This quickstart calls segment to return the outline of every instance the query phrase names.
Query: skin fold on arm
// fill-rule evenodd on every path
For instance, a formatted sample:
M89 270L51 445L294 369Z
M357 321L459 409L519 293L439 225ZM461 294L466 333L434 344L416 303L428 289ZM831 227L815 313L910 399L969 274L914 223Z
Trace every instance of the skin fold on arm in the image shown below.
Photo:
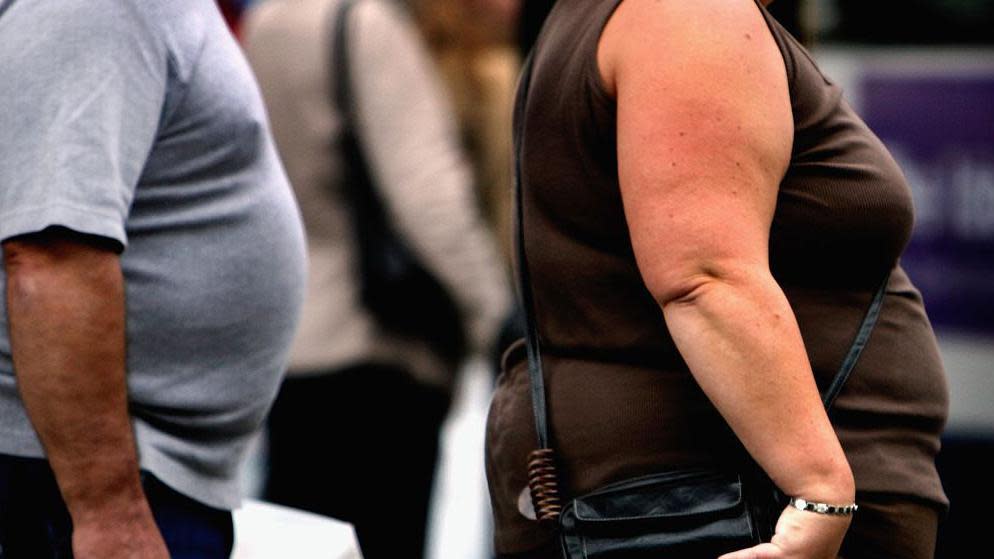
M786 494L829 503L852 503L855 486L850 468L823 408L797 324L786 297L769 270L767 245L780 182L789 164L793 139L793 123L784 60L753 0L676 2L625 0L609 22L601 39L598 60L605 86L617 99L619 179L634 250L642 276L663 310L667 326L698 383L759 464ZM773 542L729 557L834 557L850 520L787 509L781 517Z
M42 442L73 521L73 546L77 559L113 557L168 557L142 490L134 438L128 413L125 367L125 304L124 283L116 248L103 241L54 227L41 233L7 240L2 244L7 278L6 298L13 358L20 393L33 425Z

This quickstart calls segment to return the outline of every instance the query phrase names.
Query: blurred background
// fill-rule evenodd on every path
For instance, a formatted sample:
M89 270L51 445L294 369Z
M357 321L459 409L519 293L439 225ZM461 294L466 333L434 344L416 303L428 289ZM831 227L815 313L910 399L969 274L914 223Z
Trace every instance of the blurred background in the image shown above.
M770 10L809 47L827 76L845 89L847 98L898 159L912 185L917 214L914 236L902 262L923 295L941 345L950 383L951 413L938 466L953 506L941 529L937 558L972 556L983 546L986 505L994 501L994 491L987 475L994 470L994 0L777 0ZM479 201L503 243L508 239L510 110L517 65L538 32L553 0L410 0L411 8L449 89L466 145L476 167ZM445 426L430 527L429 556L438 559L489 558L486 494L482 471L483 428L493 364L482 357L467 366L456 389L455 405ZM235 29L247 5L266 1L218 0ZM262 459L246 477L247 492L253 493Z

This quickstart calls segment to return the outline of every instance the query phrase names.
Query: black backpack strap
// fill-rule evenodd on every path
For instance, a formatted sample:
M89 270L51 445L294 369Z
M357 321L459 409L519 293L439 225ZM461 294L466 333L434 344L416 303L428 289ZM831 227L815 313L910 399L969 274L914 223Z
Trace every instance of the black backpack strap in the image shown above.
M337 148L347 163L345 170L344 191L357 223L356 231L359 246L365 246L371 229L385 227L381 201L370 170L365 152L360 142L355 101L352 89L351 68L349 54L349 16L360 0L342 0L330 15L329 25L331 33L329 83L332 95L331 103L341 118L341 133Z
M348 31L349 15L353 7L357 4L357 0L342 0L332 14L331 26L332 34L331 68L333 100L335 106L339 111L345 122L345 130L354 131L354 111L353 98L351 90L351 71L348 52Z

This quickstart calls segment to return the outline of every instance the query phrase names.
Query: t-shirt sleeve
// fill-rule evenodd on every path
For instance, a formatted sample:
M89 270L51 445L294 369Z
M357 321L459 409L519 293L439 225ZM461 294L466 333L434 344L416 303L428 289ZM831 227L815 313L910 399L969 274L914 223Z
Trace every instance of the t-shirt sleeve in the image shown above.
M59 225L78 232L105 237L127 246L125 223L141 172L156 136L164 102L168 69L166 44L150 29L139 2L116 0L33 0L16 2L0 15L0 192L0 241Z

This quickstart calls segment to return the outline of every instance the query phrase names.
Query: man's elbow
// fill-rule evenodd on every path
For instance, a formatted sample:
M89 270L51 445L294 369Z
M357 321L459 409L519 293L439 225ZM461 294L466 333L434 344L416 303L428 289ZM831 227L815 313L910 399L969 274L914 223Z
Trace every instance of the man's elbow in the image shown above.
M45 230L41 233L11 238L3 242L3 262L7 283L7 297L28 300L50 288L58 288L68 283L85 282L95 285L102 284L111 286L119 282L121 272L118 252L108 240L67 232Z

